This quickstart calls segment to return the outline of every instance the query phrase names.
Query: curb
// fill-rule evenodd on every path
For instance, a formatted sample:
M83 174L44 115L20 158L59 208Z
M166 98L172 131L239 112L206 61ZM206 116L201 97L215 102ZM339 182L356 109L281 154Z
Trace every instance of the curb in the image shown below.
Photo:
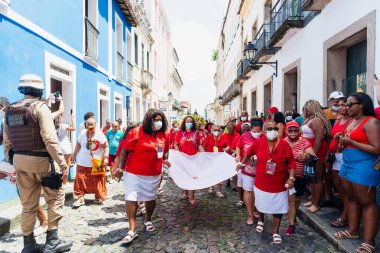
M311 227L315 230L322 236L325 238L341 252L347 253L351 253L356 252L356 248L352 243L353 240L340 240L334 237L333 234L337 231L333 228L316 214L309 213L306 208L301 206L297 215L302 221ZM357 240L359 245L361 240Z
M21 212L18 213L18 214L8 219L9 218L4 218L0 217L0 236L4 236L3 235L20 226L21 222ZM19 200L20 199L16 199L2 204L3 205L7 204L6 205L10 207L6 208L10 210L8 211L13 211L15 206L16 207L20 208L21 204ZM73 192L66 192L65 195L65 202L72 200L74 196ZM42 205L43 210L44 209L48 208L46 203Z

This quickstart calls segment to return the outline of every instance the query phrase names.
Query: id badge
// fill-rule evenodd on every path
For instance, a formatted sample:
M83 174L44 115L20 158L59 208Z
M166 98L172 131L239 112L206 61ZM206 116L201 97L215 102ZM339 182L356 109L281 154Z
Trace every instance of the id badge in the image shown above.
M214 146L213 148L213 152L216 152L214 153L219 152L219 150L217 146Z
M276 164L274 163L270 160L267 162L266 169L266 174L270 175L274 175L275 173Z
M159 159L163 158L164 152L163 148L162 147L158 147L156 148L157 152L157 158Z

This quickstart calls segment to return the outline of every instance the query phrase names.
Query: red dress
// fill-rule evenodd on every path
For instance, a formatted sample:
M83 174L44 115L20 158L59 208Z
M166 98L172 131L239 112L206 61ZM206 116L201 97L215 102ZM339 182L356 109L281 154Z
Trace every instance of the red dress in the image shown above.
M175 139L175 143L180 146L179 147L179 151L180 151L188 155L194 155L198 153L198 146L199 146L201 142L201 138L200 133L198 130L192 131L185 131L179 130L176 135Z
M130 173L138 175L147 176L157 176L161 174L162 170L163 158L169 149L169 138L168 133L157 132L156 136L152 136L144 132L142 126L137 128L132 129L128 134L123 144L123 148L131 152L128 157L127 161L125 165L124 170Z
M252 146L250 152L250 156L257 155L256 176L254 186L260 190L265 192L274 193L278 193L286 191L285 185L287 180L289 177L289 170L295 169L296 165L294 157L291 149L288 143L283 139L279 139L278 144L274 148L271 155L269 151L268 142L266 138L259 138ZM272 157L272 162L276 164L274 175L268 175L266 172L267 163Z

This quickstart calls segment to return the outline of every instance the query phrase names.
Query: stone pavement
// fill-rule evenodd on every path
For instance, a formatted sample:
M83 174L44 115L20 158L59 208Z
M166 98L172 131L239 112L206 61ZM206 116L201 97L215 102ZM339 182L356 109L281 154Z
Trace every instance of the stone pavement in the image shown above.
M66 203L64 207L64 217L60 224L60 237L75 241L71 252L180 252L279 252L283 253L290 252L337 252L337 250L316 232L299 220L295 236L289 237L283 234L287 225L285 217L280 232L283 237L283 245L276 245L272 244L271 223L269 219L265 226L265 233L259 234L255 231L255 227L245 225L245 209L239 209L234 206L237 200L237 193L225 188L225 198L219 199L205 190L197 192L198 204L194 207L184 201L180 200L181 192L170 179L163 180L165 195L158 199L153 221L156 227L156 231L150 233L144 231L143 218L139 217L137 221L139 237L128 247L120 247L121 241L129 229L124 210L124 195L123 184L114 182L108 185L109 198L105 202L103 206L94 205L92 196L86 196L86 205L74 210L70 207L73 200ZM20 252L22 247L22 239L19 228L0 237L0 252ZM45 235L37 237L37 242L44 243Z

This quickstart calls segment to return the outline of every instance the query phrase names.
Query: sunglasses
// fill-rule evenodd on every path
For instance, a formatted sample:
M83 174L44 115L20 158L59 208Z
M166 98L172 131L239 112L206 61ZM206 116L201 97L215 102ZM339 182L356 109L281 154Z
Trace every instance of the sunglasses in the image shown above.
M345 107L351 108L353 105L362 104L361 102L350 103L349 101L349 103L345 103Z
M300 130L298 129L288 129L287 132L290 133L299 133Z
M268 131L277 131L280 129L277 127L269 127L265 130Z

